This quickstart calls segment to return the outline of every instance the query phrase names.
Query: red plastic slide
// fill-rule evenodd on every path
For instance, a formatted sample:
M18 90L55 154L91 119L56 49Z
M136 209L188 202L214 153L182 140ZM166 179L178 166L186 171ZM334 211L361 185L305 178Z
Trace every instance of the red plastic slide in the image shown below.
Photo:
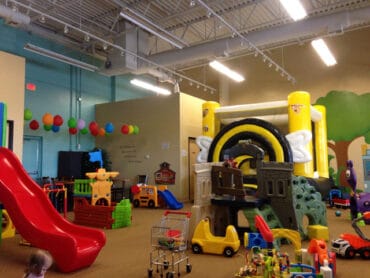
M105 233L100 230L76 225L68 221L61 216L52 205L44 191L31 178L26 172L21 163L14 153L10 150L6 148L0 147L0 201L4 206L13 222L18 232L35 247L48 250L52 256L59 270L63 272L71 272L91 265L95 260L106 241Z
M273 235L268 225L265 221L262 216L258 215L256 215L255 218L255 225L257 229L258 229L264 240L268 243L272 243L273 241Z

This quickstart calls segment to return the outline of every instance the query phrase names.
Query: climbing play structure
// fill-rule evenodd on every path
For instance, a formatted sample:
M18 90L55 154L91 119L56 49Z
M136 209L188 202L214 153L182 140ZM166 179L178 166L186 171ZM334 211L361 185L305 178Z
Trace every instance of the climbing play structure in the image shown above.
M198 159L199 164L194 165L196 175L195 198L193 209L194 225L205 217L212 217L216 234L221 234L229 224L235 225L241 238L244 232L256 229L253 224L256 215L262 216L271 228L278 229L283 228L297 230L303 239L326 229L326 210L322 198L330 191L327 153L325 107L310 105L310 94L306 92L294 92L289 94L287 100L271 102L222 107L216 102L205 102L203 108L203 135L196 140L201 149ZM238 215L240 211L244 214L250 226L245 228L238 224ZM302 220L306 216L308 220L308 227L304 227Z

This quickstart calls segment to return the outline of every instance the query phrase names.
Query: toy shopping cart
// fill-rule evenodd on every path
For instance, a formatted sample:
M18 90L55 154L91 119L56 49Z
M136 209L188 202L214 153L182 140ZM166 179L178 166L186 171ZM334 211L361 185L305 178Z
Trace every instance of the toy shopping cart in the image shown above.
M167 210L158 225L152 227L151 232L151 240L152 250L150 254L150 266L148 270L148 276L149 278L153 277L153 268L156 267L156 272L162 277L166 272L166 278L173 278L175 274L175 268L177 265L177 273L180 277L180 263L187 261L186 262L186 273L191 273L191 266L189 263L189 258L186 253L188 242L187 243L188 238L189 222L191 216L190 212L171 211Z

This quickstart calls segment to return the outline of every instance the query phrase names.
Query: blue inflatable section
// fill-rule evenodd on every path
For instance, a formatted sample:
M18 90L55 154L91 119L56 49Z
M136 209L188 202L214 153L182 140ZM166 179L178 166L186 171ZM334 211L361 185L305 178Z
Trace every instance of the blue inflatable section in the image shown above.
M173 194L168 190L166 190L162 191L158 190L158 193L160 197L162 197L170 209L179 209L183 208L183 203L177 201L177 200Z

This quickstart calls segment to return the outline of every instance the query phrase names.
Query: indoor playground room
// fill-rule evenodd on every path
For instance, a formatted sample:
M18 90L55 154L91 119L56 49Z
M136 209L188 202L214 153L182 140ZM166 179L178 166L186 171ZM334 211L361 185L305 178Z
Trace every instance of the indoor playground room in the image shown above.
M344 0L184 1L149 0L145 1L112 0L78 1L0 0L0 104L0 277L92 278L97 277L164 278L187 277L240 278L335 278L370 277L370 81L369 77L370 45L370 0L356 1ZM42 262L34 262L35 254L44 256ZM319 53L323 47L327 56Z

